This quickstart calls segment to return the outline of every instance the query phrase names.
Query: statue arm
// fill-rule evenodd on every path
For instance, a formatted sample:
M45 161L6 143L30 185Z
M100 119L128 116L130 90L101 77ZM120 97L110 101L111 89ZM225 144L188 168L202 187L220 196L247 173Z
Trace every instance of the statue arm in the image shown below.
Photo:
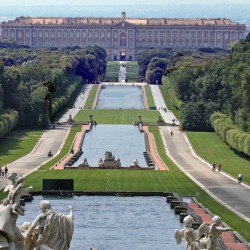
M217 227L216 228L217 230L221 232L223 232L234 231L230 228L218 227Z
M68 216L71 220L74 220L74 216L73 207L72 205L69 205L69 208L70 212Z
M34 221L33 221L31 226L27 232L27 237L33 236L31 235L33 234L35 229L39 224L40 220L46 216L47 215L42 214L38 216L37 217Z

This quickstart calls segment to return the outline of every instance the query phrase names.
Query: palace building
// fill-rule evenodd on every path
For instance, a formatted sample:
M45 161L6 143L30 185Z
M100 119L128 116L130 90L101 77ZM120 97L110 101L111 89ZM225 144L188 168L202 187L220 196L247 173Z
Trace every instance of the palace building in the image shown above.
M203 47L218 48L226 48L231 44L245 37L246 33L246 26L232 21L228 19L215 19L187 18L183 19L157 18L127 18L125 12L121 12L121 17L115 18L95 18L79 17L75 18L53 17L20 17L13 20L1 23L1 28L2 38L9 38L14 40L19 45L25 45L34 48L45 48L56 47L61 48L71 46L76 46L83 47L96 45L105 49L108 56L108 60L136 60L138 54L149 48L164 48L195 49Z

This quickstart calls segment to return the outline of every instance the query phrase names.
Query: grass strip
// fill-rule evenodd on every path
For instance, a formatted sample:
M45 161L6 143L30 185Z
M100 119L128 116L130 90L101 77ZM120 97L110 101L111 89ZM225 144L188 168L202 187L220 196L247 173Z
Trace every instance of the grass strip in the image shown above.
M107 64L105 76L106 81L117 81L118 77L119 67L119 62L109 61L108 60Z
M156 109L156 108L152 94L151 90L149 85L145 85L145 89L147 98L148 104L149 109Z
M32 151L42 134L44 130L15 130L11 132L8 135L3 138L0 139L0 166L3 166L20 158Z
M112 109L97 109L93 110L80 110L76 116L74 118L75 121L88 121L89 119L89 115L93 115L93 120L94 120L99 124L131 124L135 121L139 121L138 116L141 115L142 117L142 121L145 122L155 122L159 119L160 113L156 110L139 110L131 109L133 110L127 109L120 110Z
M244 182L250 184L250 173L249 158L243 155L238 153L230 148L227 144L223 142L219 136L214 132L187 132L187 135L193 147L197 154L212 164L214 161L217 165L221 164L223 171L235 178L239 175L237 174L242 173Z
M126 78L128 82L138 82L139 70L139 66L137 62L138 61L129 61L131 62L126 62Z
M86 101L85 106L84 104L84 109L91 109L94 99L95 98L98 87L98 85L93 85L91 90Z

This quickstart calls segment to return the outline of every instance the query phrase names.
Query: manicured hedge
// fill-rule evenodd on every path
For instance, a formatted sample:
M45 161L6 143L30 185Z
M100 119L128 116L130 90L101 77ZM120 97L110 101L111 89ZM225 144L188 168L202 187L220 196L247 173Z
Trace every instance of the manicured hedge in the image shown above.
M0 115L0 138L6 135L7 134L17 125L18 121L18 113L17 111L8 109L8 110L4 111L6 112Z
M224 141L231 147L237 151L241 152L247 155L248 156L250 156L250 134L247 133L238 128L228 116L224 114L216 112L212 115L210 119L213 127L215 131L222 139Z

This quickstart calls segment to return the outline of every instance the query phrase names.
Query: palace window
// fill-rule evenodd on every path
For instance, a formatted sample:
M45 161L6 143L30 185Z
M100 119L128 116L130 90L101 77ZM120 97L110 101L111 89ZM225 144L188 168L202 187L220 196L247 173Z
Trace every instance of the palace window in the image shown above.
M4 30L3 35L4 37L8 37L8 30Z
M88 38L92 38L93 34L92 36L92 31L88 31Z
M126 46L126 34L125 33L121 33L120 38L120 46Z
M69 32L65 31L63 33L64 38L67 38L68 37L68 33Z
M22 38L22 31L18 31L18 38Z
M46 39L47 38L49 37L49 32L47 31L46 30L44 34Z
M13 30L11 30L10 34L11 38L14 38L15 36L15 31Z
M51 31L51 36L50 34L51 38L53 38L55 37L55 31Z
M60 38L62 37L62 32L61 31L57 31L57 37Z

